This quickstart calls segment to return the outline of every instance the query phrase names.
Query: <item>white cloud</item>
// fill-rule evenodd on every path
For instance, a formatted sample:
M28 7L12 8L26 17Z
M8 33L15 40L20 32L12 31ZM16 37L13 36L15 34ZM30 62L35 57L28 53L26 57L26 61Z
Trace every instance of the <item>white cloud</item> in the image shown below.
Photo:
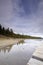
M33 13L30 15L27 16L25 15L25 10L24 10L23 5L21 5L21 0L13 0L11 1L11 0L3 0L4 2L3 2L0 4L0 23L2 23L4 26L8 26L8 27L13 28L14 31L18 32L18 33L21 33L21 32L26 34L27 33L27 34L33 34L36 35L36 34L39 34L42 35L43 32L43 0L40 1L40 3L38 4L38 8L36 13ZM2 1L2 0L1 0ZM5 2L5 3L4 2ZM3 5L2 5L3 4ZM24 15L25 15L25 16ZM4 23L3 23L4 22Z

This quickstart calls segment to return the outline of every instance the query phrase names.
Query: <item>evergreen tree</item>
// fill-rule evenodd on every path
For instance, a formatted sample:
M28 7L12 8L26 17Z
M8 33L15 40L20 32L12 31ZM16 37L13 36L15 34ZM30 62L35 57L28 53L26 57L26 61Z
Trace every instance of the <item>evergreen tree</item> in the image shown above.
M9 36L10 36L10 32L8 27L6 30L6 35Z
M2 34L2 25L0 23L0 34Z
M3 26L2 30L2 34L5 35L5 28Z

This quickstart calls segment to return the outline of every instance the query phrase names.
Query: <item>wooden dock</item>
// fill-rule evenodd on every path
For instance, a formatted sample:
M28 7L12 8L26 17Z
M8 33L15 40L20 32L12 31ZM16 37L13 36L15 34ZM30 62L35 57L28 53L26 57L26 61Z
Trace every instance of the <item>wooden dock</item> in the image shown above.
M33 54L32 57L27 64L28 65L43 65L43 42L36 50Z

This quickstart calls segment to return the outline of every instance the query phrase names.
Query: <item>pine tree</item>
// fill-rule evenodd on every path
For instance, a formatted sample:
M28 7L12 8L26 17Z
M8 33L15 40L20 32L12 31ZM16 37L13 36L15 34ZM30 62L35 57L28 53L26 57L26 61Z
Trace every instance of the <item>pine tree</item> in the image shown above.
M2 34L2 25L0 23L0 34Z

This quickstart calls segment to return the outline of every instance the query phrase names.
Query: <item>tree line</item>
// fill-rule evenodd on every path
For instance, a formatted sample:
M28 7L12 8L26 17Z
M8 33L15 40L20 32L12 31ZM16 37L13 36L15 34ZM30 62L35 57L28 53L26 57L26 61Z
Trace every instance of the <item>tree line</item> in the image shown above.
M9 37L17 38L21 38L32 39L42 39L40 37L36 37L25 35L15 34L12 29L7 28L6 30L5 27L3 27L0 23L0 35L3 35Z
M3 35L12 37L14 33L13 34L13 30L8 28L6 30L4 26L3 28L1 24L0 25L0 34Z
M0 23L0 35L3 35L8 37L19 38L23 38L24 36L25 35L15 34L12 29L7 28L6 30L5 27L3 27Z

